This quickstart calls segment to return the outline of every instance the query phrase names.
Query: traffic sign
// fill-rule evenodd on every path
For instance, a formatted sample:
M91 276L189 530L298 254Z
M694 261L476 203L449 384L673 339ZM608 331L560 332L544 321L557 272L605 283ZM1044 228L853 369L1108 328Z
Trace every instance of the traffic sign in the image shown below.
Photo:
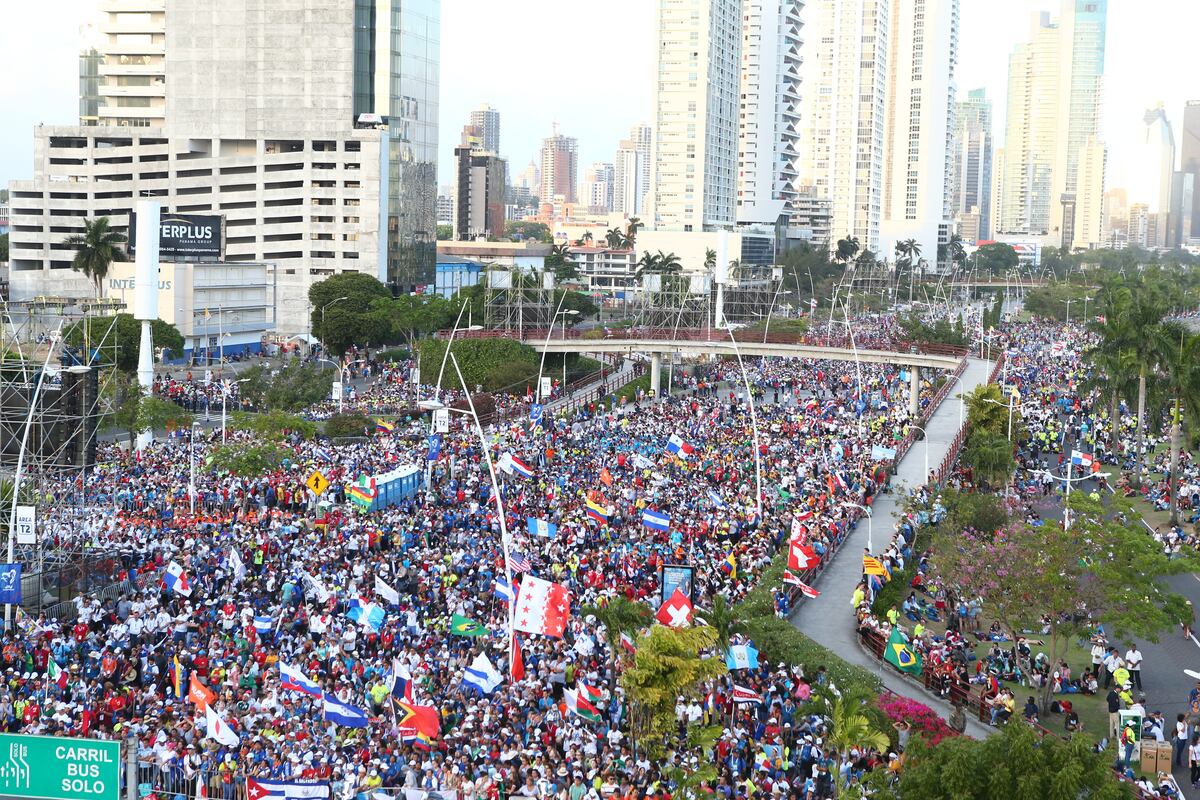
M11 734L0 734L0 795L53 800L118 800L121 767L120 742Z
M306 485L312 490L315 495L320 496L327 490L330 484L320 470L314 470L307 480Z

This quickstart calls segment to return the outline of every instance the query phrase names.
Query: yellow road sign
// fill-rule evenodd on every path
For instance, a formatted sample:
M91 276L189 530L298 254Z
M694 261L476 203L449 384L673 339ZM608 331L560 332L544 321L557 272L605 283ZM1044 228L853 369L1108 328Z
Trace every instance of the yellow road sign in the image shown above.
M314 470L307 480L306 485L318 496L322 495L328 488L330 483L319 470Z

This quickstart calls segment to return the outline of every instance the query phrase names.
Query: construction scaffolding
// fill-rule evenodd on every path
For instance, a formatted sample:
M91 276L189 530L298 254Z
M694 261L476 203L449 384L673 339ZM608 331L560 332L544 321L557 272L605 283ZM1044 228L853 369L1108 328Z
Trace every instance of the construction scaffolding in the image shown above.
M563 289L556 289L554 274L548 271L538 273L517 268L493 267L484 272L484 324L488 329L508 331L518 338L524 338L525 330L547 330L555 313L561 290L568 288L565 284Z

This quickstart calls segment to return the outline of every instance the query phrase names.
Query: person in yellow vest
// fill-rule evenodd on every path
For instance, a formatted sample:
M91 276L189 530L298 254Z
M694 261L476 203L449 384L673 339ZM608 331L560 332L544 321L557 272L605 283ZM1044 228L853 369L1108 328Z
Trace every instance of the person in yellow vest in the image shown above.
M865 601L865 591L862 583L860 583L855 589L852 595L851 602L852 610L857 610L861 604Z

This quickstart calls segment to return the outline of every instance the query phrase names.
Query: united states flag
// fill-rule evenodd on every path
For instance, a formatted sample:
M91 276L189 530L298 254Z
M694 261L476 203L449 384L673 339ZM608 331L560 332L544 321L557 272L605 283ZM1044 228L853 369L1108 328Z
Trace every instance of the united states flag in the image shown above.
M531 572L532 565L528 557L521 553L515 551L511 553L509 561L510 567L513 573Z

